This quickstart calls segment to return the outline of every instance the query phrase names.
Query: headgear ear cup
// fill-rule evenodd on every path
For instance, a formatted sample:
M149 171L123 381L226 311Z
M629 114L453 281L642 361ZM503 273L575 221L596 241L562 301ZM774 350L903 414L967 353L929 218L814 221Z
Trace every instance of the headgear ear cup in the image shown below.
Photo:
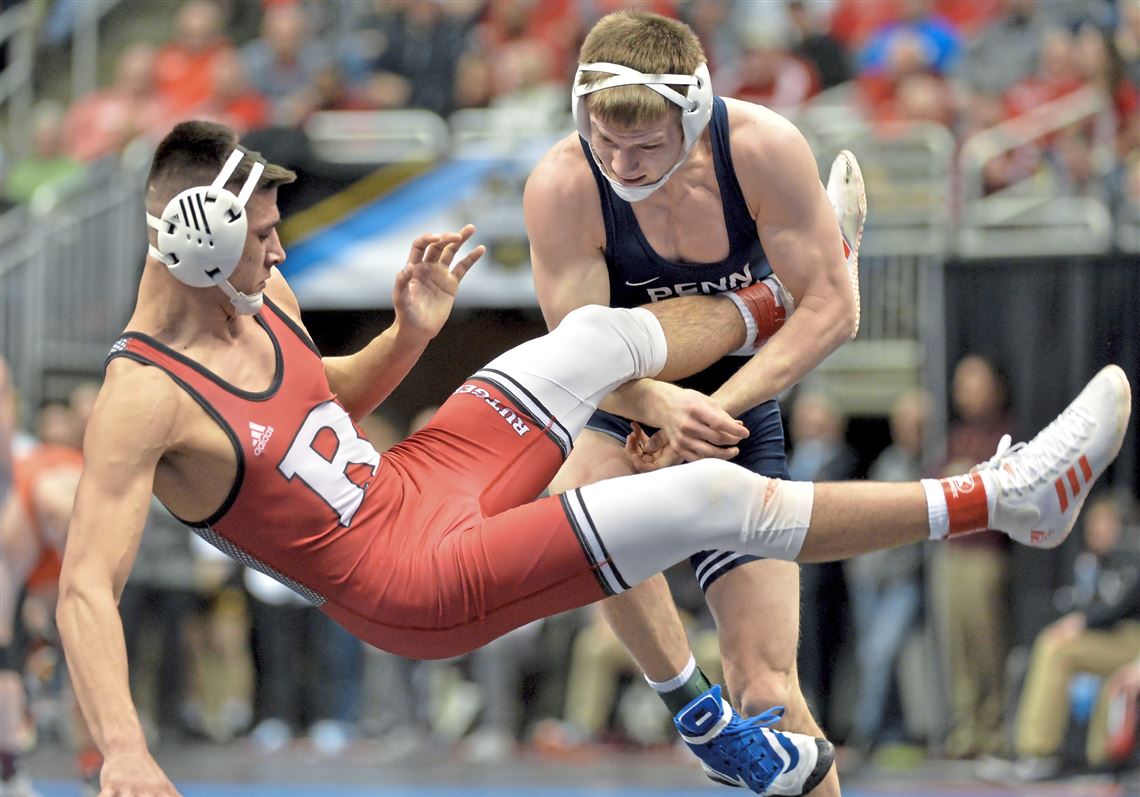
M579 135L589 144L591 129L589 114L585 106L585 95L605 89L628 85L644 85L683 109L681 118L684 146L681 157L661 178L651 185L630 187L623 185L611 177L594 154L595 160L617 194L626 201L635 202L647 197L663 185L685 161L711 119L713 98L710 75L706 64L700 64L692 75L664 74L646 74L622 65L603 62L579 64L572 88L572 112ZM611 73L610 77L585 85L579 83L584 72L596 72ZM682 95L671 87L687 84L686 94Z
M236 148L210 186L197 186L184 190L168 202L159 219L147 213L147 223L158 231L158 246L149 246L149 252L153 257L166 264L172 275L185 284L197 288L219 287L225 292L239 312L245 314L255 314L262 304L261 294L247 295L236 290L228 281L241 259L247 235L248 222L244 207L264 172L264 163L260 161L254 163L240 193L235 195L224 187L246 154L244 150Z

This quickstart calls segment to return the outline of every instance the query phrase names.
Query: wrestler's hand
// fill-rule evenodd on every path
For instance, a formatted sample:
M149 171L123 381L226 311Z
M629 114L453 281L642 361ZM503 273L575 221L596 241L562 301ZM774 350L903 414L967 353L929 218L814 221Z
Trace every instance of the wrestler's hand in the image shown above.
M630 464L637 473L644 473L670 466L682 461L680 456L670 444L664 432L659 431L650 437L635 420L632 424L632 430L626 439L624 451Z
M392 297L397 321L402 333L431 339L437 334L450 314L459 285L464 276L486 251L485 247L479 246L453 266L452 261L457 251L475 232L474 225L466 225L459 233L426 234L419 237L413 244L407 264L397 275Z
M121 753L107 756L104 761L101 772L101 789L98 797L180 797L178 792L148 752Z
M697 391L660 383L655 393L653 417L645 419L655 421L668 442L682 461L694 461L706 458L731 459L740 452L736 445L749 434L744 424L727 413L716 400Z

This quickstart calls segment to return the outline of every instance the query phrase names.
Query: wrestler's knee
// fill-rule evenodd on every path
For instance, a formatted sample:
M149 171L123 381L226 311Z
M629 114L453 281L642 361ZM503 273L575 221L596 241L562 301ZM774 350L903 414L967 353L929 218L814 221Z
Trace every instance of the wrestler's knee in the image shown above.
M666 342L659 324L644 309L614 308L597 305L584 305L573 310L564 317L555 331L561 335L572 334L583 351L589 352L591 360L596 364L622 361L632 356L633 375L638 377L656 374L664 366Z
M788 669L774 668L765 662L755 662L745 668L726 661L725 666L726 678L741 712L747 716L757 715L775 706L785 706L785 717L792 711L792 704L797 697L802 701L794 674Z

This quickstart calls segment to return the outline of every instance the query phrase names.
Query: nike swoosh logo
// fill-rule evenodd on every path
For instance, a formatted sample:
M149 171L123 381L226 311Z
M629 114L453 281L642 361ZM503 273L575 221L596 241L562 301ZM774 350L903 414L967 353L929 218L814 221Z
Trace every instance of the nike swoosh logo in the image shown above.
M749 788L748 784L739 773L732 776L730 776L712 768L702 761L703 768L707 777L715 782L731 787L738 787Z
M640 282L625 282L626 285L630 287L639 287L644 286L650 284L659 280L659 277L654 277L647 280Z

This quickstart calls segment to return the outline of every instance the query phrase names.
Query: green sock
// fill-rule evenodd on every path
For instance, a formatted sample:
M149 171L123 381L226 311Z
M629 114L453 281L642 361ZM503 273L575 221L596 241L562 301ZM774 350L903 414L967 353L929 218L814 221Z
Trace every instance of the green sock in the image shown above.
M672 714L676 714L690 702L711 688L712 684L693 660L692 673L678 686L673 686L673 681L666 684L659 684L649 680L649 682Z

